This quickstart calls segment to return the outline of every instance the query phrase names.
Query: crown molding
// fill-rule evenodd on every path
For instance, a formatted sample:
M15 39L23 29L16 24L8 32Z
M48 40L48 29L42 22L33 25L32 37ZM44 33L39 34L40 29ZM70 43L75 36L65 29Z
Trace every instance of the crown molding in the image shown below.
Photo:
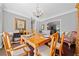
M39 22L42 22L53 18L65 15L71 13L76 12L76 11L75 7L74 9L72 9L63 13L60 13L56 15L46 18L39 20ZM11 13L22 16L23 17L29 18L29 19L31 18L27 16L22 14L23 13L19 13L5 8L3 10L7 12Z
M53 18L65 15L71 13L78 11L74 8L75 9L72 9L63 13L58 14L47 18L41 19L40 22L46 21Z
M15 14L20 16L25 17L30 19L31 18L27 16L22 14L22 13L17 12L9 9L4 8L3 10L7 12Z

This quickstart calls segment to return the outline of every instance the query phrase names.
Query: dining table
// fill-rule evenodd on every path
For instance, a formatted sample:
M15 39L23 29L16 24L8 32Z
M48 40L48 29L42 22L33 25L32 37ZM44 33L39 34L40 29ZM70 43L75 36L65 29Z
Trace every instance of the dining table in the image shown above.
M42 35L37 35L29 36L27 39L27 35L25 35L23 36L22 34L21 38L25 40L25 43L27 43L33 47L34 49L34 55L36 56L37 55L38 47L39 47L46 44L46 43L50 42L51 39L49 37L47 38L46 36L46 38Z

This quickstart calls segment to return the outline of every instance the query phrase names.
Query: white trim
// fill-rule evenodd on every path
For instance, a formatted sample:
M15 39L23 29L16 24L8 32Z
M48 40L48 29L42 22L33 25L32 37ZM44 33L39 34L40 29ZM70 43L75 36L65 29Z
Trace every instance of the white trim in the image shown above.
M22 14L23 13L21 13L8 9L5 8L4 11L8 12L21 16L25 17L30 19L31 18L27 16Z
M58 14L51 17L49 17L45 19L41 19L40 22L48 20L56 17L61 16L67 14L74 12L76 12L76 11L75 7L74 9L72 9L63 13Z
M63 13L58 14L50 17L39 20L41 22L54 18L60 16L71 13L76 11L75 7L74 9L72 9ZM31 18L27 16L22 14L23 13L19 13L5 8L4 11L12 13L18 15L25 17L30 19Z

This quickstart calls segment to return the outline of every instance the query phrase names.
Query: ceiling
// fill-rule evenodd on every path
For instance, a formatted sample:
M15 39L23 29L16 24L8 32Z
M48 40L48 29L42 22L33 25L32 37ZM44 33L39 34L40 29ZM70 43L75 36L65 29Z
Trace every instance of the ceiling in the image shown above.
M39 3L39 6L43 12L44 13L42 17L39 19L45 19L56 15L61 13L69 11L75 8L75 4L73 3ZM5 9L8 10L10 10L14 12L19 13L26 16L27 17L32 18L30 17L34 15L32 14L36 7L36 6L38 3L5 3L4 6L5 4Z

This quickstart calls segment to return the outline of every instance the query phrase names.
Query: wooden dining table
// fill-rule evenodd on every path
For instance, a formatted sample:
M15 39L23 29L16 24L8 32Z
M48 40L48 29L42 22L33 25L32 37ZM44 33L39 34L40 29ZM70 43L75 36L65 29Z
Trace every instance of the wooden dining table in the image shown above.
M25 42L32 46L34 49L34 55L37 55L37 51L38 49L37 48L45 44L46 43L47 43L52 39L48 38L43 37L45 36L39 35L36 35L32 36L28 38L25 37L27 36L21 36L21 38L25 40Z

